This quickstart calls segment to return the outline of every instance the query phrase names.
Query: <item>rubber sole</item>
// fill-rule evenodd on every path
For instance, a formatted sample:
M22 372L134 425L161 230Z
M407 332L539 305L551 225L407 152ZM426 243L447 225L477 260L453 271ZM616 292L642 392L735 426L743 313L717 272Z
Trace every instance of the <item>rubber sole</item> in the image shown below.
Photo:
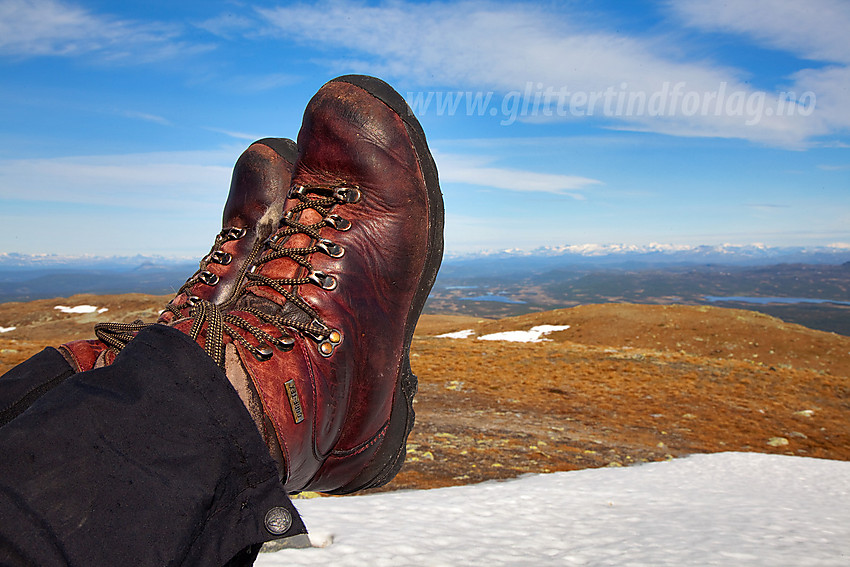
M345 75L329 81L349 83L365 91L385 104L401 118L414 147L425 183L429 208L428 246L424 266L405 324L402 358L396 379L396 392L386 433L376 453L360 474L344 486L329 493L334 494L346 494L360 490L382 486L394 478L404 463L408 436L413 427L415 418L413 400L418 388L418 381L410 366L410 347L417 322L437 275L442 260L443 248L444 209L436 165L428 148L424 132L418 120L402 96L385 82L374 77L359 75Z

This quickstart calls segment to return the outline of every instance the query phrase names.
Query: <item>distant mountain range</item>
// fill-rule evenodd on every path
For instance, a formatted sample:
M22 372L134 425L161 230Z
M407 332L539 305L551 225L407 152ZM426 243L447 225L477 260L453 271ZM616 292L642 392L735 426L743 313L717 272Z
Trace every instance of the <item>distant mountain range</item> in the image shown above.
M473 285L481 291L498 289L500 283L523 281L525 287L547 281L564 281L595 272L613 270L627 271L672 270L690 267L727 266L738 268L791 264L810 265L850 265L850 244L813 247L771 247L759 244L743 245L693 246L653 244L642 246L615 244L585 244L547 247L528 251L522 250L489 251L470 254L446 254L436 287ZM68 296L77 293L114 294L132 292L158 294L173 293L198 267L197 259L139 255L127 257L36 255L0 252L0 302L19 301ZM703 292L717 294L713 288ZM675 295L685 295L684 291L675 291ZM623 274L629 281L635 278Z
M713 263L735 265L766 265L779 263L838 264L850 261L850 244L842 243L825 246L794 246L780 247L757 244L738 245L734 244L708 245L677 245L653 243L646 245L605 244L583 244L542 247L530 250L514 249L485 251L465 254L447 254L445 260L452 263L460 263L471 261L534 259L547 264L571 264L615 266L636 265L654 266L668 264L688 265Z
M146 255L124 256L67 255L47 254L25 254L0 252L0 279L12 272L31 270L57 269L62 270L78 270L99 269L113 271L132 269L158 269L176 266L197 265L197 259L185 257L145 256Z
M837 264L850 261L850 244L842 243L825 246L799 246L777 247L760 244L682 245L652 243L647 245L603 244L582 244L542 247L530 250L518 249L488 250L470 253L445 253L444 262L454 264L506 260L531 259L546 264L554 263L615 266L621 265L702 264L711 263L737 265L765 265L779 263ZM0 277L4 272L31 269L69 269L73 270L94 269L114 270L133 269L157 269L198 263L194 258L138 255L132 256L112 256L0 253Z
M776 248L758 245L742 246L610 246L565 246L526 251L505 251L450 257L445 260L426 309L433 313L454 313L484 317L502 317L571 306L614 302L619 303L707 305L755 310L816 329L850 335L850 246Z
M0 253L0 302L23 301L56 297L66 297L77 293L110 294L137 293L166 294L174 292L198 267L198 262L180 258L150 257L143 256L121 257L30 255L10 253Z
M586 244L547 247L530 250L509 250L491 251L468 254L446 254L440 273L440 280L457 284L468 277L487 278L524 278L554 271L587 272L612 269L633 271L712 266L751 267L768 266L780 264L839 265L850 262L850 244L810 247L772 247L758 244L740 245L691 246L652 244L644 246L613 244L602 245Z

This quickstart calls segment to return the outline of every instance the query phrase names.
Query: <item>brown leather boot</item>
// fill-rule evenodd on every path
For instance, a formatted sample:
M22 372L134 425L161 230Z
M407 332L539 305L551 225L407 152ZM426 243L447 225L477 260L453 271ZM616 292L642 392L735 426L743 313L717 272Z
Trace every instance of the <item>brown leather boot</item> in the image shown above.
M190 308L200 300L205 300L226 309L237 297L246 272L263 248L264 242L279 226L297 155L297 145L290 139L266 138L253 143L240 157L234 168L229 195L223 211L222 230L216 237L212 249L200 262L199 270L187 280L165 309L158 322L166 323L188 316Z
M435 166L420 125L400 95L382 81L364 76L345 76L326 83L310 101L298 139L299 155L282 225L266 242L266 248L248 271L244 292L228 310L202 300L192 307L191 317L171 323L197 340L221 367L242 396L279 464L287 490L344 493L381 485L391 480L404 462L407 437L413 425L413 399L417 385L409 364L409 350L415 325L437 274L442 254L443 206ZM254 390L260 404L251 402Z
M316 344L302 343L302 355L312 371L316 399L312 448L321 464L311 479L300 473L304 488L342 494L382 485L394 478L406 457L406 441L414 422L413 400L418 384L410 368L409 351L414 329L439 269L443 248L443 204L435 165L421 127L402 97L383 81L365 76L344 76L327 83L308 104L299 138L299 158L293 178L293 196L301 200L305 210L289 209L299 224L309 226L324 212L313 204L329 192L341 203L334 207L345 223L322 227L313 244L330 248L331 253L313 253L294 277L307 277L311 284L298 286L298 296L314 310L308 313L331 331L317 334ZM266 280L288 277L293 262L269 256L270 260L259 264L249 293L279 303L280 299ZM284 441L299 428L285 412L276 412L266 405ZM268 375L255 376L259 388L273 397L276 393ZM305 380L299 386L306 391L311 383Z
M279 225L297 154L295 141L281 138L265 138L255 142L245 150L236 163L233 171L229 195L223 213L222 230L216 237L210 252L201 260L199 270L186 281L166 307L159 320L165 323L188 316L190 307L202 299L217 305L226 306L233 300L244 281L245 272L261 250L264 241ZM97 339L75 341L61 345L59 349L77 373L110 364L117 355L113 345ZM131 337L137 325L127 325L125 331Z

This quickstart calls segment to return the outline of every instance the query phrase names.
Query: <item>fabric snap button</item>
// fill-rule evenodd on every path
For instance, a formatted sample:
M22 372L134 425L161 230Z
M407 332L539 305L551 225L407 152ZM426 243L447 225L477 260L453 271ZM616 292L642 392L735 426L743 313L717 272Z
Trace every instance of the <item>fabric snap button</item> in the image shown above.
M269 510L265 517L264 523L267 530L274 535L281 535L287 532L292 525L292 515L288 510L282 507L274 507Z

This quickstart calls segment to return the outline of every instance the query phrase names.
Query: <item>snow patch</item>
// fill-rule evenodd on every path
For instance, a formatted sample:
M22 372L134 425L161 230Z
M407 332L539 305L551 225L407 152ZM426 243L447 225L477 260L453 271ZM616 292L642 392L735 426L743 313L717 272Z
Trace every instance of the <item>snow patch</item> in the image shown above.
M3 333L10 332L16 329L16 327L14 326L8 327L4 327L0 326L0 333Z
M846 566L850 555L850 462L752 453L719 453L630 467L593 469L526 476L516 480L447 488L294 501L309 530L324 548L288 549L260 554L257 567L348 566L436 566L481 565L489 566L638 565L669 566L696 565L779 565Z
M525 342L534 343L552 340L543 338L548 333L569 329L570 325L540 325L532 327L529 331L509 331L491 334L478 337L478 340L504 341L515 342Z
M438 335L434 338L464 339L474 334L474 330L470 329L465 329L467 330L463 330Z
M102 313L108 311L108 308L99 308L95 306L89 305L80 305L72 307L58 305L53 308L59 310L64 313L69 314L85 314L97 312L98 313Z

